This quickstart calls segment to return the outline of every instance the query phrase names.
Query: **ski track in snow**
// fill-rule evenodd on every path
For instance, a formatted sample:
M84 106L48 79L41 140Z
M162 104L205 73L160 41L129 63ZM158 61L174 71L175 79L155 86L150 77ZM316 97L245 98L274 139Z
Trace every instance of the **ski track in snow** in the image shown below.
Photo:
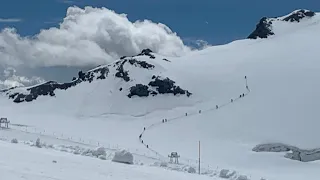
M251 91L248 85L247 81L247 77L245 77L246 83L246 88L247 92L245 93L243 93L239 96L235 98L231 98L231 100L230 101L220 105L217 105L217 107L211 108L204 110L199 110L199 112L197 113L188 113L188 112L184 115L179 116L167 119L164 120L168 120L163 122L164 118L161 122L155 123L152 124L147 127L145 127L139 136L139 140L144 146L146 148L152 152L162 160L164 160L167 158L156 150L149 147L149 144L144 141L143 140L142 138L144 134L147 130L150 130L159 126L162 125L169 123L172 121L178 120L182 120L183 118L193 116L200 115L203 113L209 112L212 111L216 111L238 101L238 100L242 99L248 95L249 95L250 91ZM187 162L191 161L199 163L198 162L198 160L189 158L179 158L187 160ZM243 94L245 95L243 97L242 94Z

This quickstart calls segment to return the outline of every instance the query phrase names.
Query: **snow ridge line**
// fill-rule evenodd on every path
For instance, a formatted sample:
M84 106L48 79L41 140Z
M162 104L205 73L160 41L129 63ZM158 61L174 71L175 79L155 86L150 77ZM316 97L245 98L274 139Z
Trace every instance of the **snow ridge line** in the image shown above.
M187 113L184 115L183 115L168 119L163 119L162 121L155 123L152 124L147 127L145 127L139 136L139 140L141 143L143 145L152 152L156 154L159 158L159 160L165 160L166 158L166 157L157 151L149 147L149 145L144 142L142 138L143 135L145 131L149 130L152 128L157 127L162 124L164 124L171 121L182 119L189 116L201 115L203 113L218 110L231 104L234 102L239 100L243 98L248 95L251 91L249 88L247 78L247 76L245 76L246 86L247 93L242 93L241 95L234 99L231 99L231 101L225 103L220 105L216 105L216 107L210 108L206 110L199 110L199 112L197 113ZM184 158L185 159L189 162L190 161L198 162L198 160L186 158Z

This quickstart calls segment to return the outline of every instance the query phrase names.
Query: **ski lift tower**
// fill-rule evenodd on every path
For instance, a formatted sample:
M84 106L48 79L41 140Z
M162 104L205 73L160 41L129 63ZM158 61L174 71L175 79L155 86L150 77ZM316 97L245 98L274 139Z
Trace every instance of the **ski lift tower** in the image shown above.
M176 164L179 164L179 160L178 160L180 156L180 154L179 156L177 152L171 152L171 154L167 156L170 158L170 163L172 163L173 161L174 158L174 162Z

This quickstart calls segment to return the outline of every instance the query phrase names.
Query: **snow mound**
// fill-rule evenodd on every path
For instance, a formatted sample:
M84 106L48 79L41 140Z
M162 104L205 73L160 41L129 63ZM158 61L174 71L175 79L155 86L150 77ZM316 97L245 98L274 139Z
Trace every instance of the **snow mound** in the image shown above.
M227 169L222 169L219 174L219 177L223 178L228 179L236 175L236 172L235 171L231 171Z
M112 160L114 162L116 162L128 164L133 164L133 157L132 153L129 152L125 150L123 150L115 152L115 154Z
M104 147L100 147L96 149L93 153L93 155L98 157L101 156L106 156L106 151Z
M18 142L19 141L15 138L11 140L11 143L17 144Z
M307 150L301 149L297 147L284 144L280 143L269 143L267 144L260 144L253 148L253 151L258 152L288 152L284 157L294 160L303 161L301 162L306 162L320 160L320 148L313 149Z
M193 167L188 167L187 170L188 173L196 173L196 169Z
M260 144L254 147L252 150L256 152L285 152L289 151L295 147L287 145L286 144L278 143L270 143L268 144Z
M318 148L319 149L307 150L292 150L292 152L286 154L285 157L291 159L300 161L305 162L315 161L320 160L320 149Z

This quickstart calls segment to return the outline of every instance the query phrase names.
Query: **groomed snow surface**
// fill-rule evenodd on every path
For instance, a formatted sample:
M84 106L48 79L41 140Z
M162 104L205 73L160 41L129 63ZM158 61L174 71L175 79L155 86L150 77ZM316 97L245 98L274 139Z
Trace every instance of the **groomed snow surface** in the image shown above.
M0 143L1 148L0 169L1 176L11 180L78 179L218 179L259 180L263 178L270 180L316 180L320 178L320 161L301 162L285 158L283 152L257 152L251 151L256 145L266 143L281 143L305 149L320 147L319 115L320 99L320 65L319 60L320 26L317 22L320 18L318 14L310 19L310 23L295 24L296 28L290 32L288 27L283 28L283 33L267 39L237 41L224 45L193 52L179 58L165 57L172 62L160 61L164 57L154 54L158 58L138 57L157 66L153 72L130 69L129 74L135 83L145 83L155 72L173 80L180 86L193 94L189 97L183 96L161 95L142 98L138 97L127 98L126 94L130 85L124 81L113 77L109 79L82 83L72 88L55 92L56 97L39 97L36 101L15 104L4 95L0 97L1 116L8 118L12 123L10 130L0 130L0 136L4 141ZM76 155L69 146L80 146L84 148L96 148L103 145L107 150L106 160L84 155ZM134 164L120 164L111 161L111 155L122 148L130 152L134 155ZM192 168L197 169L198 146L199 139L201 143L202 176L187 172L193 172ZM29 145L31 140L35 142L38 137L44 142L53 144L52 148L39 148ZM181 165L170 165L168 155L172 152L179 152ZM247 93L244 76L248 76L248 84L251 91L245 96L233 102L240 94ZM19 144L9 143L13 138L18 140ZM142 140L138 137L143 131ZM169 119L163 124L162 119ZM123 91L118 90L123 87Z
M64 152L58 152L51 150L46 150L28 147L24 145L6 143L0 141L0 146L1 150L0 157L0 167L1 179L6 180L18 180L22 179L29 180L74 180L79 179L88 180L92 179L97 180L103 180L108 179L113 180L130 179L135 180L148 179L161 180L166 179L170 180L183 179L200 179L198 180L213 179L206 176L202 176L183 173L179 173L175 171L168 171L160 168L143 166L135 165L137 166L131 166L117 163L113 163L110 161L105 161L88 157L72 155Z

